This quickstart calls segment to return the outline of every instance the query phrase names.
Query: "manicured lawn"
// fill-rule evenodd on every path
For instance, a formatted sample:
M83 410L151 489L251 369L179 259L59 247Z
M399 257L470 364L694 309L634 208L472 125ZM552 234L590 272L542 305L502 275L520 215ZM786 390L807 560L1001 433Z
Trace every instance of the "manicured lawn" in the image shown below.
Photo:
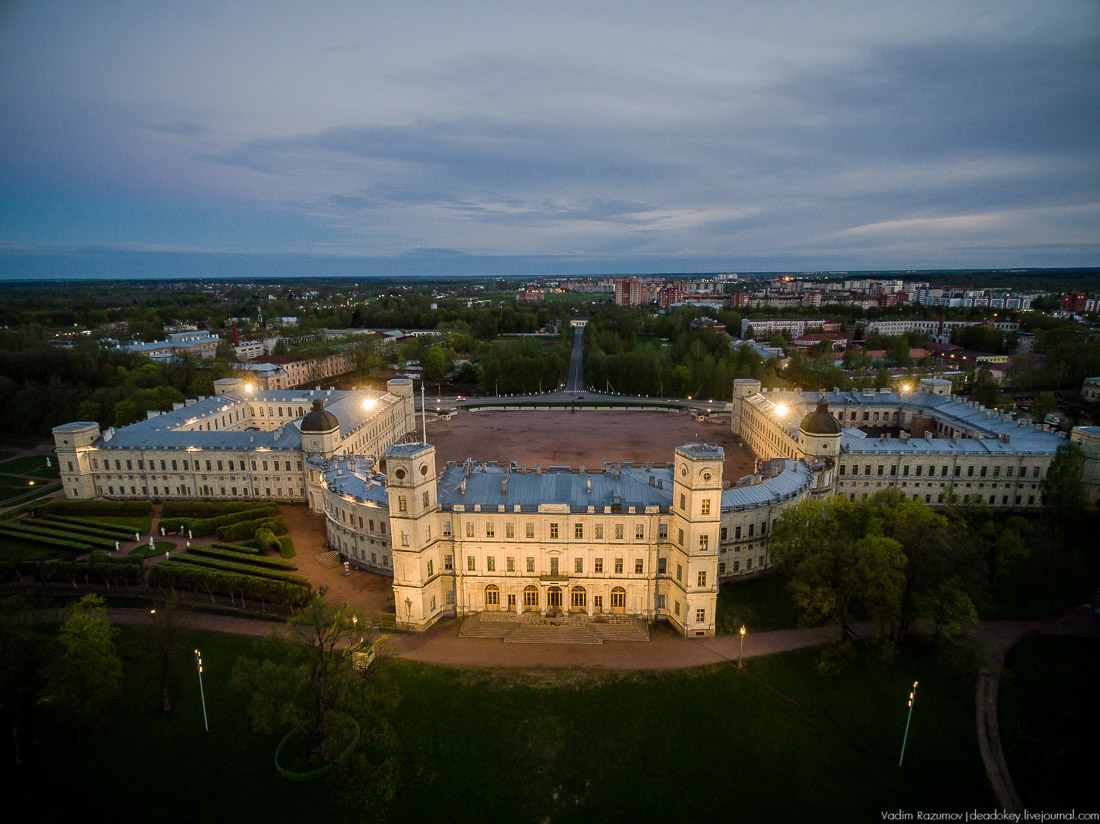
M113 526L121 526L129 532L138 532L144 536L150 531L154 515L150 515L124 516L79 516L87 520L101 523Z
M19 474L33 474L40 477L60 477L56 457L50 455L51 466L46 468L46 454L20 457L0 463L0 472Z
M1096 518L1087 518L1076 528L1061 552L1051 553L1045 559L1033 558L1021 563L1001 580L988 608L982 611L982 618L1042 618L1059 613L1088 601L1100 585L1100 549L1096 541L1096 532L1100 525Z
M717 605L717 633L722 634L736 634L743 624L750 631L767 631L792 628L799 625L800 612L787 593L788 577L777 572L764 577L729 583L724 583L720 586Z
M1100 738L1100 705L1097 701L1097 687L1100 682L1100 640L1090 639L1040 637L1022 641L1010 652L1002 679L999 700L1001 732L1005 754L1017 790L1026 808L1050 811L1100 808L1100 788L1096 780L1096 745Z
M790 703L754 677L728 665L676 672L619 674L568 670L522 673L444 668L397 660L380 660L367 676L393 686L402 697L393 717L400 769L388 820L641 821L865 821L888 809L992 809L974 740L973 681L940 668L920 647L904 647L893 666L862 659L835 675L818 675L816 651L753 660L752 671L805 705ZM35 806L34 820L59 821L79 809L156 810L156 820L213 820L300 821L305 810L310 820L377 820L368 808L342 809L330 779L295 784L276 775L271 761L278 736L252 733L243 696L226 687L237 655L255 653L261 641L211 633L191 633L180 646L174 714L162 718L152 648L145 628L123 628L121 648L127 663L126 699L115 722L102 733L75 740L68 731L40 725L41 749L15 786L16 799ZM914 676L923 682L904 771L896 768L909 684ZM197 677L188 651L201 648L211 734L203 734ZM64 775L66 793L47 792Z

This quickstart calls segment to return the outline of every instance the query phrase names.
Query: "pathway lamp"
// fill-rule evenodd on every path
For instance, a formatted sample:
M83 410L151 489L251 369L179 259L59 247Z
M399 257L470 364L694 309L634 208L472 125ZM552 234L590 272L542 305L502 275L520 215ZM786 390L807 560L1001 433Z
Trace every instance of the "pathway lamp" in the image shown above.
M898 765L899 770L902 767L908 735L917 688L919 682L914 681L912 690L909 695L908 708L909 706L907 721L900 755Z
M203 712L204 724L204 731L209 734L209 729L204 692L202 675L203 671L202 660L200 651L197 648L194 653L200 687L200 694Z
M738 665L738 670L743 670L743 665L742 661L743 657L743 646L746 633L746 628L743 624L740 629L740 643Z

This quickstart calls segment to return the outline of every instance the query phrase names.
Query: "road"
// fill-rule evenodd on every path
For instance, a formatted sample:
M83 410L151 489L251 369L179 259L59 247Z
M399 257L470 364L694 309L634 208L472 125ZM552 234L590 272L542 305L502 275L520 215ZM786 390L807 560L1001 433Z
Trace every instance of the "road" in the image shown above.
M583 380L583 342L584 326L576 326L575 331L575 337L571 357L565 392L570 393L583 392L585 388Z

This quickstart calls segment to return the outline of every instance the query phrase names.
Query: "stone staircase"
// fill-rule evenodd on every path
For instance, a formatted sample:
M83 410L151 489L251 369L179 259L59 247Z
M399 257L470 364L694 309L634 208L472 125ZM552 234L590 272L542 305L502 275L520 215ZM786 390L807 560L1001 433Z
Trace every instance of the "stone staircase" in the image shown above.
M600 644L615 641L649 641L649 627L645 621L631 616L613 615L590 618L585 615L544 616L537 613L526 613L520 616L510 613L483 612L474 614L464 619L459 631L459 637L493 639L499 639L506 643Z

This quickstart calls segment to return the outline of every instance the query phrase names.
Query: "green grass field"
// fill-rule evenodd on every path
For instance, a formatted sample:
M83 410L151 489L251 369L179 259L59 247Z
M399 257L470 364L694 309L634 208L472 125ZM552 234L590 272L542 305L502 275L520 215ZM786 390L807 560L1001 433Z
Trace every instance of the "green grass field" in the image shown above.
M835 675L818 675L816 652L797 653L752 661L754 677L729 665L663 673L619 673L560 670L523 673L434 667L400 660L380 660L367 676L392 684L402 699L393 716L399 765L396 792L386 820L515 821L669 820L678 821L879 821L879 810L904 808L934 810L992 809L974 739L973 680L937 665L920 646L905 646L892 666L864 658ZM250 728L244 697L226 686L237 656L259 651L261 641L211 633L192 633L179 645L173 715L162 717L152 644L146 629L124 627L120 644L128 675L118 717L104 732L78 739L44 721L37 731L42 746L13 785L19 801L33 809L34 820L60 821L78 810L124 805L158 820L302 820L380 820L370 810L342 808L332 779L297 784L277 776L272 764L277 735L256 735ZM913 723L905 770L896 767L911 679L922 680L921 703ZM211 734L203 734L197 677L189 653L201 648ZM64 775L65 793L49 792Z
M138 532L142 535L147 535L151 528L153 517L151 514L142 516L79 516L88 520L113 526L119 526L125 529L129 532Z
M1100 739L1100 705L1097 701L1097 686L1100 682L1100 639L1039 637L1022 641L1010 652L1002 679L999 703L1001 733L1006 758L1018 792L1026 807L1052 812L1073 809L1100 810L1100 787L1096 782L1095 755L1096 742Z
M51 466L46 468L46 455L20 457L0 463L0 472L19 474L32 474L38 477L44 477L55 478L59 477L58 463L55 456L50 456Z

